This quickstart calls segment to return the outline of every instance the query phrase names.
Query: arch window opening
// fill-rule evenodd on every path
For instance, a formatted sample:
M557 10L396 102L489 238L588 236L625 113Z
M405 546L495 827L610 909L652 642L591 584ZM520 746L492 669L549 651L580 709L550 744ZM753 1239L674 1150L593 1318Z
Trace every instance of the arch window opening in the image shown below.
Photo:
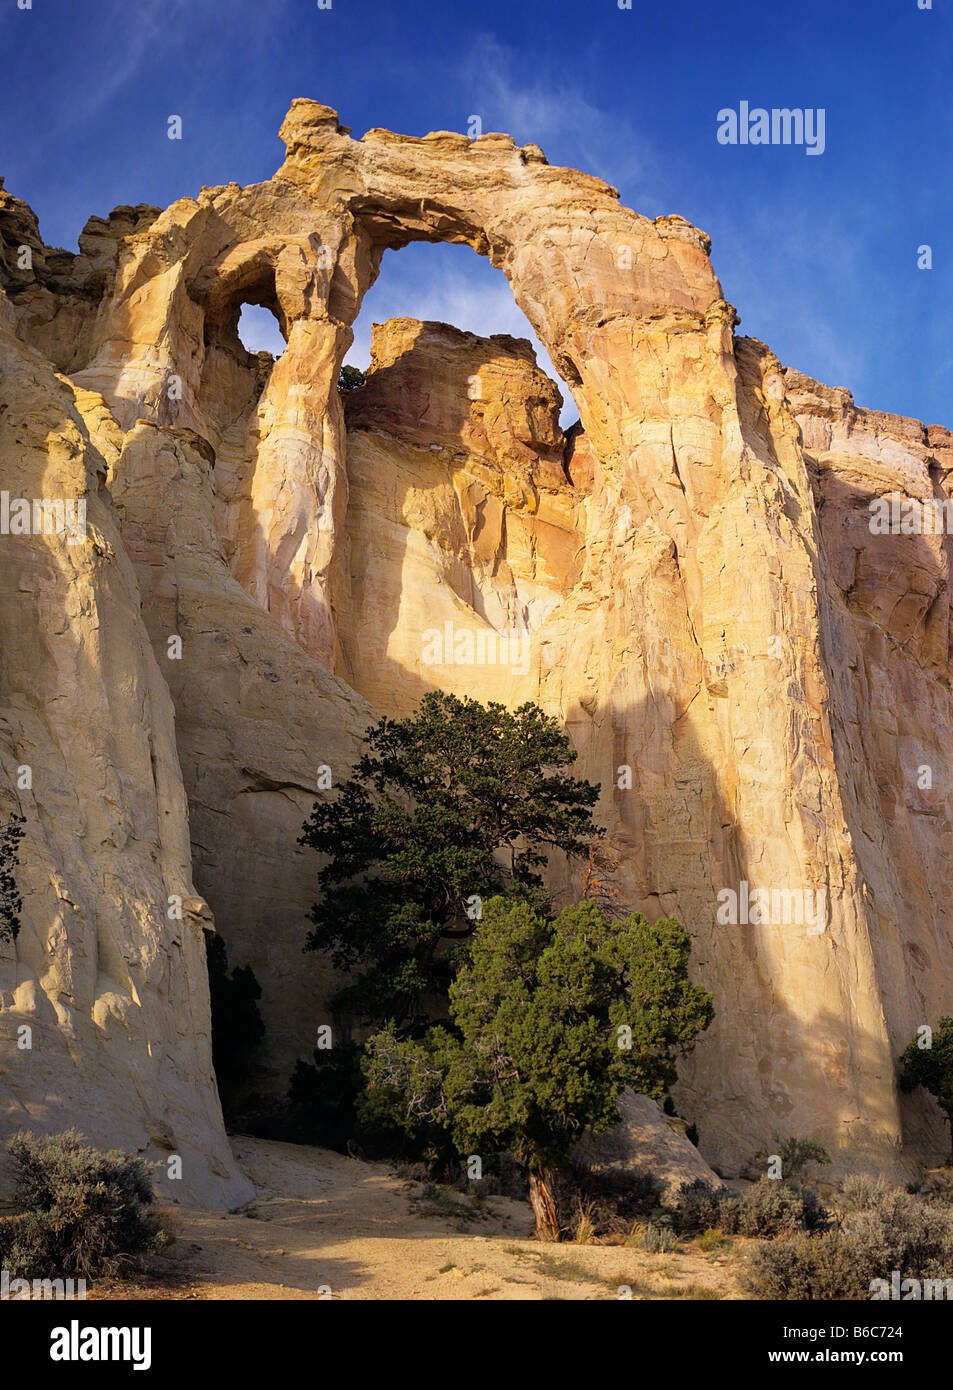
M237 330L239 340L246 351L254 355L260 352L268 352L276 359L281 356L287 345L276 316L270 309L263 305L246 302L240 308Z
M568 385L558 374L544 346L538 340L528 320L517 305L506 276L468 246L445 243L434 244L415 242L395 253L385 252L379 276L365 295L359 316L354 325L354 342L343 362L365 373L370 363L372 325L400 317L439 322L487 338L498 333L531 341L541 370L556 383L564 400L559 422L564 432L578 421L580 413Z

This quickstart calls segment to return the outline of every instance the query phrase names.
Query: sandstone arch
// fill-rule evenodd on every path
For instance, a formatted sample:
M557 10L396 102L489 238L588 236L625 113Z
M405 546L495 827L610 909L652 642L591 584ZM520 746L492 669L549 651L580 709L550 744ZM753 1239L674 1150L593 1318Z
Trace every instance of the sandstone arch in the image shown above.
M330 108L298 100L281 129L288 157L268 184L213 188L135 223L120 242L110 294L85 326L77 386L100 393L128 436L109 478L133 538L157 512L169 524L165 569L135 540L141 577L162 571L151 608L155 636L168 583L204 635L217 629L233 661L291 671L345 762L367 713L346 627L353 607L345 541L350 523L346 424L335 385L353 322L385 250L415 240L464 242L496 264L580 405L588 482L565 524L575 558L559 600L535 626L532 670L500 694L537 698L569 723L588 775L609 785L618 762L639 761L642 790L629 804L607 794L606 811L627 854L627 890L638 906L680 914L697 932L697 970L724 1004L684 1081L685 1105L700 1122L706 1154L728 1167L779 1133L811 1134L852 1161L901 1172L907 1164L892 1059L916 1025L940 1007L953 962L953 915L932 881L942 877L953 790L943 785L928 822L884 772L908 759L911 731L892 728L888 688L930 717L917 756L945 766L953 741L948 685L949 591L946 552L921 548L905 573L929 575L930 603L910 602L911 623L925 643L895 642L884 614L861 613L827 516L851 512L835 482L850 475L863 497L895 474L917 489L953 467L949 432L870 413L784 369L764 346L733 337L735 317L709 264L707 237L678 217L649 220L625 208L602 181L548 165L537 147L517 148L508 136L435 133L418 140L373 130L355 142ZM194 712L232 677L203 646L210 672L175 672L180 748L191 796L221 815L241 797L290 801L286 831L310 792L305 728L261 756L235 705L224 707L223 748L209 761L199 745L219 735ZM825 931L814 938L766 928L717 928L714 895L744 874L768 885L823 888L831 911ZM251 293L274 302L289 345L264 382L222 340L236 296ZM155 491L154 419L170 373L185 383L162 445L170 482L196 498L191 520ZM259 705L268 728L293 717L291 698ZM251 822L248 841L283 814L276 806ZM214 452L214 478L195 456L189 437ZM880 559L862 537L855 550L881 579ZM55 305L41 328L46 346L57 338ZM540 517L527 507L526 533L538 534Z

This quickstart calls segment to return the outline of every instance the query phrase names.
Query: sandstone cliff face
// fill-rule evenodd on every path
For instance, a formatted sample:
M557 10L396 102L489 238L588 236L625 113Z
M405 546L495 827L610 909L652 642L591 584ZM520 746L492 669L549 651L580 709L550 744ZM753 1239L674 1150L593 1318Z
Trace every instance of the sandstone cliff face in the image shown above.
M924 1103L897 1097L893 1060L918 1025L949 1009L953 932L941 857L951 818L948 537L871 536L868 500L885 492L947 497L952 444L948 431L855 409L849 397L785 370L763 345L738 338L701 233L679 218L643 219L601 181L547 165L537 147L439 132L418 141L377 130L354 142L329 108L298 100L281 129L288 157L269 184L208 189L163 211L126 209L95 228L95 247L33 283L3 272L21 336L64 369L109 446L109 478L160 668L175 698L178 749L191 806L194 873L237 962L256 965L277 1037L269 1081L310 1044L329 980L299 953L315 873L292 844L325 763L338 779L374 710L405 711L432 685L511 703L531 697L564 720L580 753L579 771L603 785L601 814L623 856L621 887L634 908L677 914L695 934L694 971L715 993L718 1018L683 1071L681 1108L700 1124L703 1154L727 1172L777 1135L813 1136L850 1164L904 1173L942 1152L942 1128ZM500 268L580 405L581 429L561 437L558 395L521 344L402 319L377 330L369 383L342 402L335 386L354 320L384 252L413 240L466 242ZM742 887L824 895L821 925L718 922L718 893ZM271 305L289 344L275 364L244 352L235 333L242 302ZM12 199L6 253L30 228ZM181 663L163 655L171 634L185 634ZM929 789L911 776L931 764ZM557 864L554 888L572 886Z
M437 324L400 320L374 326L371 371L365 386L346 394L348 505L342 539L348 559L349 586L336 611L342 674L383 713L407 712L427 689L438 687L484 699L488 690L508 704L536 698L540 679L530 663L531 637L570 593L582 538L578 523L582 495L570 485L563 460L565 441L558 423L561 399L558 389L537 369L529 343L501 337L487 340Z
M284 1096L295 1061L315 1047L318 1026L331 1022L323 1003L340 985L321 956L302 954L307 912L315 898L318 859L296 843L316 797L329 796L329 785L343 780L359 752L360 736L376 714L360 696L314 661L238 584L229 572L215 527L214 462L198 437L140 420L127 435L108 476L124 541L139 578L144 619L175 704L177 741L191 819L192 869L198 890L212 904L233 965L251 965L264 988L261 1009L268 1041L262 1064L248 1087ZM181 657L168 658L170 636L181 638Z
M159 1159L158 1184L165 1198L234 1203L251 1195L226 1141L211 1065L204 935L211 914L192 884L187 806L175 746L172 704L143 627L137 586L104 485L106 462L67 382L13 336L11 306L0 294L0 442L4 488L15 498L84 499L88 510L85 543L54 534L0 535L0 794L4 816L18 810L27 820L18 879L23 898L22 929L14 944L0 942L0 1135L15 1129L54 1130L76 1125L103 1144L116 1145ZM173 1153L182 1157L182 1179L166 1182L165 1159ZM170 895L179 898L182 913L169 919Z

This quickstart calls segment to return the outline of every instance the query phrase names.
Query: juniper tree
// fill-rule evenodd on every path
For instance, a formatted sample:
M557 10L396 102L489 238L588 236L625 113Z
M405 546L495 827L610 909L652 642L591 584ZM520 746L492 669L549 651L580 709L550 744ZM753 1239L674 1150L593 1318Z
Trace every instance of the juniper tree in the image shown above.
M324 896L313 908L305 949L329 951L335 966L357 976L333 1001L335 1008L371 1024L391 1020L399 1027L423 1026L427 1005L444 1000L453 972L452 950L473 935L486 899L503 893L545 903L541 872L553 851L580 858L603 833L591 819L600 788L567 773L577 755L556 721L530 702L511 712L498 702L484 704L437 691L426 694L414 715L397 721L384 718L366 732L368 749L332 801L316 803L299 841L330 857L317 877Z
M360 369L346 363L341 369L339 376L338 387L339 391L349 391L364 385L366 380L366 373Z
M671 917L651 924L638 913L613 922L592 902L566 908L552 921L527 904L498 898L488 903L464 964L449 990L451 1026L435 1025L420 1039L401 1038L391 1027L380 1031L365 1044L363 1112L377 1120L388 1115L410 1135L444 1132L461 1156L513 1153L526 1165L539 1238L555 1239L558 1227L552 1167L563 1162L584 1132L603 1132L618 1122L617 1099L626 1085L658 1100L676 1080L676 1057L687 1051L713 1018L712 996L687 978L691 944L688 932Z
M926 1036L912 1040L901 1057L900 1089L908 1092L921 1085L934 1096L949 1122L951 1131L951 1148L953 1148L953 1016L942 1017L929 1036L929 1046L922 1045Z

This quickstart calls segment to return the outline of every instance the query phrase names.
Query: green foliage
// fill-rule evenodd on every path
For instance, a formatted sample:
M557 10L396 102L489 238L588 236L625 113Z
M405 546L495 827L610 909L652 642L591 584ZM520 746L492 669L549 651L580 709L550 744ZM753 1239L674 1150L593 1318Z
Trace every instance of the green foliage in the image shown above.
M948 1167L929 1174L921 1190L922 1195L930 1200L953 1206L953 1169Z
M0 829L0 940L15 941L21 926L19 914L22 908L22 899L17 886L15 870L19 862L19 842L22 837L25 818L13 813L5 826Z
M921 1085L933 1095L949 1121L953 1141L953 1017L946 1016L941 1019L932 1033L931 1047L921 1049L916 1038L908 1045L901 1059L900 1089L908 1092Z
M740 1198L723 1188L714 1188L702 1179L698 1179L681 1185L672 1207L676 1228L685 1235L720 1229L723 1216L727 1209L733 1209L740 1205Z
M206 952L208 969L212 1031L213 1063L223 1105L227 1110L247 1076L248 1066L255 1049L264 1037L265 1028L257 1004L262 992L252 969L248 966L235 968L229 976L227 952L223 939L217 933L206 933Z
M117 1151L101 1152L86 1145L74 1130L42 1138L27 1134L14 1137L7 1146L17 1168L14 1201L17 1214L0 1222L0 1265L18 1278L86 1277L113 1272L122 1261L153 1250L164 1240L159 1220L150 1209L155 1199L146 1163Z
M362 1152L397 1157L406 1148L401 1132L385 1122L383 1130L369 1114L362 1123L358 1121L355 1108L356 1097L363 1084L361 1066L362 1048L351 1040L341 1040L332 1048L314 1050L313 1064L298 1060L292 1076L288 1094L293 1116L300 1128L302 1137L306 1142L319 1143L344 1151L353 1138L360 1144Z
M725 1189L715 1189L700 1179L682 1186L675 1201L673 1211L677 1229L683 1233L694 1233L719 1229L726 1234L766 1238L788 1237L797 1232L816 1230L826 1219L827 1215L813 1191L796 1188L778 1180L763 1178L740 1195Z
M346 363L341 369L338 384L339 391L348 391L363 386L366 380L366 373L360 369Z
M864 1300L870 1298L870 1281L857 1266L850 1243L834 1231L816 1236L799 1235L787 1241L759 1244L749 1255L741 1277L743 1287L756 1298L773 1301Z
M655 1175L642 1169L593 1169L583 1163L572 1161L569 1166L572 1185L581 1201L603 1207L614 1216L630 1223L633 1219L657 1213L662 1209L663 1182Z
M836 1196L836 1205L839 1212L855 1212L879 1208L885 1194L890 1190L889 1185L881 1178L876 1180L864 1175L853 1174L845 1178L840 1190Z
M369 1039L365 1064L368 1101L384 1107L411 1134L428 1125L446 1133L459 1154L512 1152L534 1171L550 1163L561 1163L584 1131L601 1132L618 1122L617 1099L624 1085L659 1099L676 1078L675 1057L688 1050L713 1017L711 995L688 981L689 935L673 918L650 924L638 914L613 922L591 902L567 908L554 920L548 920L527 904L498 898L489 901L466 960L450 989L450 1011L455 1029L435 1025L421 1040L400 1039L391 1027ZM622 1027L631 1029L631 1049L618 1046Z
M800 1178L808 1164L826 1165L832 1162L831 1157L821 1145L811 1140L800 1139L792 1136L783 1141L776 1139L777 1148L771 1152L781 1159L781 1173L784 1180L793 1181ZM766 1150L759 1150L754 1156L753 1163L758 1164L763 1163L772 1155Z
M827 1214L813 1191L791 1186L782 1181L764 1177L744 1192L738 1204L724 1204L719 1227L728 1234L767 1238L787 1237L797 1232L814 1230L825 1222Z
M663 1218L647 1223L642 1239L642 1247L652 1253L667 1253L675 1249L677 1242L677 1235L672 1226L670 1221Z
M551 849L579 857L602 832L591 821L599 788L565 773L577 755L556 722L529 702L515 711L431 691L409 719L381 721L367 731L368 750L332 802L317 802L299 840L329 858L318 875L324 898L310 912L314 924L304 949L329 951L336 968L357 972L357 979L336 997L334 1007L369 1024L390 1020L403 1032L423 1028L429 1010L445 998L454 972L456 944L467 941L479 923L480 904L495 895L516 895L542 906L545 900L540 872Z

